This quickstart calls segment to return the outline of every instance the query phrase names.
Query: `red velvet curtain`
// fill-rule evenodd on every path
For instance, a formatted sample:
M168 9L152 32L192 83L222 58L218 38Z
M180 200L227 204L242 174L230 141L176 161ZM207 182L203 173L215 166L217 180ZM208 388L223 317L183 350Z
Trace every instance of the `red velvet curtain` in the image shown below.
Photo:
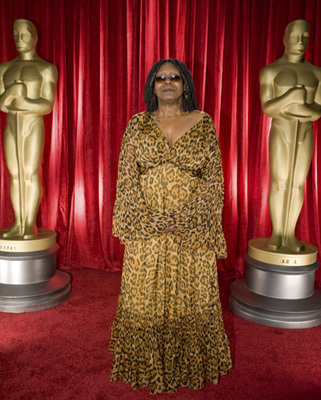
M310 22L311 32L306 59L317 65L321 65L321 1L315 0L75 0L0 0L1 43L0 63L14 58L16 53L12 35L12 24L15 18L29 18L36 23L39 33L38 53L59 68L59 81L53 114L46 117L46 143L43 164L44 193L38 217L39 225L57 231L60 248L60 265L67 267L84 267L108 270L121 269L123 248L111 234L112 210L115 194L118 158L122 135L129 118L135 113L144 109L143 88L147 74L153 63L162 58L175 57L185 62L193 74L200 108L212 115L220 139L225 179L225 202L223 225L227 240L229 257L219 262L219 268L225 276L244 277L244 256L249 238L270 236L271 226L267 201L269 186L268 157L268 134L271 121L262 113L259 96L259 72L262 67L280 57L284 50L282 41L285 25L293 19L304 18ZM297 228L298 237L321 247L320 217L321 213L321 140L319 136L321 120L314 124L315 141L312 165L305 187L305 200ZM3 229L13 222L9 190L9 178L2 151L0 162L0 225ZM0 131L4 131L5 115L1 112ZM321 284L321 274L316 278Z

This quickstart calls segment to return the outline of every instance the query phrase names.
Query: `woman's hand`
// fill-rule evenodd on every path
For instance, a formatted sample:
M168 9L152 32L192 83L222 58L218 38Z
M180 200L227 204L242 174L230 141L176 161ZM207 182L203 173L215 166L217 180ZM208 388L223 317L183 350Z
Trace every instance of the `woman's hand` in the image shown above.
M176 226L172 225L167 226L163 231L160 232L163 233L167 233L172 232L176 230Z

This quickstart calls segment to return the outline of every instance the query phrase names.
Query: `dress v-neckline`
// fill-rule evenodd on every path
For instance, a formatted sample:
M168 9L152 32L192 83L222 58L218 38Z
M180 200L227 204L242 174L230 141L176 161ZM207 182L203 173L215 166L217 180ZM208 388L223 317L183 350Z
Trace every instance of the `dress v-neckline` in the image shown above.
M205 115L190 128L186 131L172 144L170 144L167 138L164 133L159 126L154 120L152 117L153 116L149 113L150 118L153 124L158 128L159 132L169 147L171 148L175 147L178 142L183 138L194 128L208 115L205 113L204 113Z

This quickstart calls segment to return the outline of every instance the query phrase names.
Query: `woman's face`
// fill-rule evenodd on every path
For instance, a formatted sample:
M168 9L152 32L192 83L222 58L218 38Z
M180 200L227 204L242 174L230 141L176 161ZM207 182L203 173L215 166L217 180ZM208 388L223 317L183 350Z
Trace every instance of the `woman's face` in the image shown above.
M183 81L177 68L170 62L165 62L160 68L156 76L154 87L154 91L157 97L160 104L165 103L171 104L181 101L183 93Z

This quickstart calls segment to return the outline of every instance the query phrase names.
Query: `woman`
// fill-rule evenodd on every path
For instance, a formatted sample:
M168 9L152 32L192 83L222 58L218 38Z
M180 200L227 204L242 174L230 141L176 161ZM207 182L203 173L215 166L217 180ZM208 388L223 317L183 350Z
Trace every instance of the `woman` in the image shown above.
M231 367L229 347L222 320L217 279L216 257L226 257L226 247L221 224L221 217L223 202L223 178L219 146L211 118L198 109L193 81L190 72L182 62L175 59L166 59L155 63L147 78L144 97L148 110L132 117L124 134L120 158L116 200L114 208L113 233L126 245L121 288L116 318L113 324L109 351L115 353L110 378L112 382L121 379L135 388L150 385L151 393L174 392L180 385L200 390L207 381L217 383L219 375L226 374Z

